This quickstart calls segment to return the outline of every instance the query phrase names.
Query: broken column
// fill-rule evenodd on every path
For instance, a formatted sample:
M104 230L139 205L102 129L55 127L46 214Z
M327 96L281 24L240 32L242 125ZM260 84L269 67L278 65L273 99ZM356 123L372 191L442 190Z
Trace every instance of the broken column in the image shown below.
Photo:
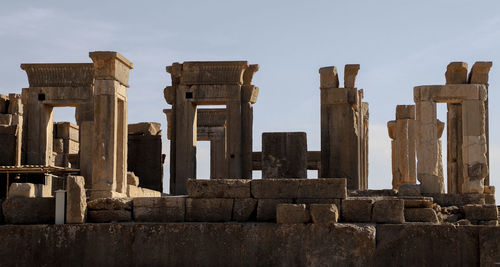
M416 133L415 124L416 124L415 117L415 105L398 105L396 108L396 120L390 121L388 123L388 127L389 135L392 140L391 142L392 156L392 173L393 177L392 182L393 189L397 189L403 184L416 184L416 167L415 148L416 142L415 131Z
M3 153L0 157L0 165L7 166L19 166L21 163L22 128L23 124L23 106L21 100L21 95L17 94L9 94L8 96L4 95L0 95L0 149Z
M307 138L305 132L284 132L280 133L262 133L262 178L307 178Z
M91 198L110 197L122 197L126 196L127 176L127 98L126 89L128 85L129 70L133 68L133 64L120 54L116 52L90 52L90 56L94 63L94 116L93 170Z
M325 178L344 177L348 179L348 188L353 190L367 187L367 166L368 156L363 156L368 152L367 143L368 139L363 136L363 133L367 133L367 127L363 124L368 122L368 116L363 120L363 115L368 114L368 105L361 102L363 91L355 89L355 79L360 66L355 64L345 66L344 88L339 88L339 83L337 69L333 66L320 68L321 92L321 168L320 175ZM365 110L361 107L365 105Z

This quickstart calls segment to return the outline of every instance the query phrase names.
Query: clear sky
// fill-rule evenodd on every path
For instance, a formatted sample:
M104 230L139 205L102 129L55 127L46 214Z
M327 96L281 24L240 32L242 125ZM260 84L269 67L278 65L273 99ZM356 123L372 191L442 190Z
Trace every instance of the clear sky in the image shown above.
M495 116L500 113L498 67L500 60L500 1L490 1L257 1L46 1L5 1L0 4L0 93L18 92L28 85L26 75L18 66L22 63L55 62L91 62L88 51L105 50L118 51L134 63L128 91L129 122L153 121L161 122L165 133L166 120L162 109L168 108L163 96L163 88L170 84L170 78L164 67L174 62L193 60L248 60L251 64L260 64L260 70L255 74L253 83L260 88L259 98L254 107L254 151L261 151L261 133L269 131L307 131L309 150L320 150L320 114L319 67L336 65L342 78L344 64L356 63L361 65L356 86L365 90L365 101L370 102L370 169L369 184L371 188L391 188L390 140L387 133L386 122L395 118L395 105L400 104L413 104L413 86L445 83L444 73L450 61L467 61L470 68L475 61L494 61L490 74L490 139L492 183L500 190L497 166L500 161L500 124ZM199 144L199 176L208 177L208 144ZM74 120L72 112L57 110L55 116L57 120ZM443 122L446 118L445 105L441 104L438 116ZM164 151L170 148L164 134ZM168 157L165 167L168 182Z

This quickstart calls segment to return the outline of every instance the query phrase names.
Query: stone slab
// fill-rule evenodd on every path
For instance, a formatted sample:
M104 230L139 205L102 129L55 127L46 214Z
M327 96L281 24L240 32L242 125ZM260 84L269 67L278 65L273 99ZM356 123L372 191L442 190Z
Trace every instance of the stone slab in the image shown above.
M133 213L134 221L139 222L180 222L184 221L185 217L185 210L186 196L169 196L165 197L153 197L133 198Z
M127 172L127 183L128 185L139 186L139 177L138 177L132 172Z
M388 196L395 196L398 194L397 190L391 189L369 189L367 190L349 190L348 194L350 198L351 197L369 197Z
M478 205L476 204L470 204L468 205L464 205L462 208L464 212L465 216L465 218L471 221L480 221L497 220L498 218L498 213L497 206L493 204Z
M192 198L251 198L250 180L246 179L222 179L200 180L189 179L187 182L187 188L188 196Z
M88 213L88 222L95 223L100 223L121 222L125 222L132 221L132 212L129 210L89 210Z
M307 138L305 132L268 132L262 134L262 178L307 178Z
M233 199L215 198L186 198L186 221L199 222L218 222L231 221L232 215Z
M232 218L233 221L244 222L251 220L256 218L256 215L257 199L250 198L246 198L244 199L234 199L233 211Z
M131 210L132 208L132 199L128 198L98 198L100 199L95 199L88 202L87 206L89 210Z
M342 208L341 209L342 221L349 222L371 222L372 217L373 199L344 199L341 204Z
M161 192L153 190L132 185L127 185L127 197L131 198L146 197L161 197Z
M398 225L394 224L377 224L376 231L377 246L375 256L372 262L372 266L479 266L479 259L478 232L479 228L467 226L441 225L436 225L412 223Z
M35 185L31 183L12 183L9 188L9 198L14 198L18 197L25 198L34 198L35 196Z
M406 222L422 222L439 223L435 210L431 208L405 208L404 211L404 217Z
M429 197L400 197L400 199L404 200L404 207L407 208L432 208L433 204L433 199Z
M344 178L321 178L319 179L269 179L251 180L251 190L253 198L310 198L314 199L323 198L347 198L346 179Z
M4 243L0 248L0 257L4 266L74 266L76 258L80 266L121 266L126 265L149 266L321 266L325 264L333 266L369 266L375 252L375 227L371 225L338 224L334 226L313 224L223 223L171 223L151 224L96 224L66 225L0 226L0 239ZM38 258L32 255L43 255Z
M278 204L276 207L276 220L278 224L287 224L302 223L306 223L310 221L310 215L308 210L305 204Z
M161 135L161 124L156 122L139 122L141 123L128 124L128 134L131 135Z
M339 211L336 204L311 204L309 208L310 210L311 220L312 218L313 223L324 224L333 224L338 222L339 215Z
M54 223L55 219L55 198L9 198L2 203L2 210L6 224L41 224Z
M66 223L84 223L86 219L87 205L86 199L85 180L84 176L68 176L66 180L66 193L67 191L66 200Z
M379 200L375 202L373 206L372 221L378 223L401 223L405 222L404 213L404 200L399 200L393 199L395 200Z
M257 221L275 221L276 217L276 207L278 204L287 203L293 203L293 199L258 199L257 208L257 212L256 217Z
M400 186L398 190L398 195L401 196L421 196L420 185L414 184L404 184Z
M443 207L450 206L463 206L469 204L485 204L485 199L484 195L480 194L442 194L436 193L438 194L432 194L426 193L425 196L432 197L435 203L436 203Z

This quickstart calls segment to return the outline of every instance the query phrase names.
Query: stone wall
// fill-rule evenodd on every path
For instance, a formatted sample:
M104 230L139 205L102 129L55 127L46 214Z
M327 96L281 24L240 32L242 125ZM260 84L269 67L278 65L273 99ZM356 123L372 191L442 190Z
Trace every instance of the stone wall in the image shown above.
M306 224L234 223L169 223L167 224L104 224L56 225L0 226L0 237L2 244L0 251L3 266L74 266L76 262L83 266L247 266L451 266L491 266L500 261L500 245L497 240L500 236L500 227L474 226L420 225L414 224L398 225L346 224L326 225Z

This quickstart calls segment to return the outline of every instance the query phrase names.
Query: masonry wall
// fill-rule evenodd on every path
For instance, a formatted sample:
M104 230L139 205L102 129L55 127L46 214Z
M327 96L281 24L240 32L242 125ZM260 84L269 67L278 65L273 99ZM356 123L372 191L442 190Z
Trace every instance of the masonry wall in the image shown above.
M0 256L3 266L79 266L201 266L403 266L490 266L500 261L500 228L483 226L422 225L410 224L405 225L339 224L329 226L308 224L235 223L169 223L167 224L107 224L0 226Z

